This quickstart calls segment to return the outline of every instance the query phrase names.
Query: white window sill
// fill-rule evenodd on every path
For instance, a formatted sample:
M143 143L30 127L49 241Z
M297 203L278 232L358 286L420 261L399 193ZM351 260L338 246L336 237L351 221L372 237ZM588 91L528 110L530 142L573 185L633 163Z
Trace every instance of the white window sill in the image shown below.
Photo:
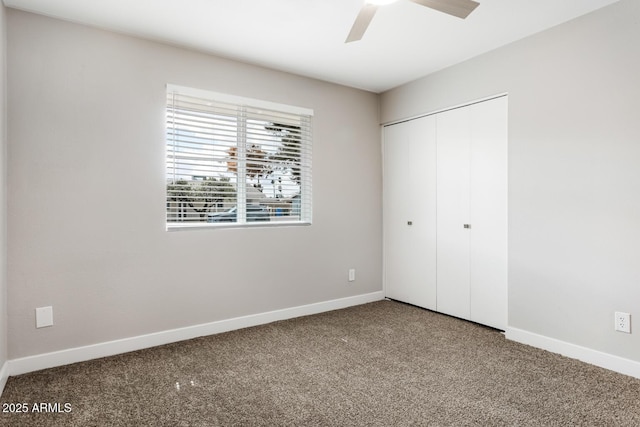
M281 227L304 226L310 226L311 222L292 221L280 220L273 220L271 221L260 221L244 223L237 223L233 222L223 223L207 223L203 222L183 223L168 223L166 226L166 231L174 232L175 231L204 230L244 228L262 228Z

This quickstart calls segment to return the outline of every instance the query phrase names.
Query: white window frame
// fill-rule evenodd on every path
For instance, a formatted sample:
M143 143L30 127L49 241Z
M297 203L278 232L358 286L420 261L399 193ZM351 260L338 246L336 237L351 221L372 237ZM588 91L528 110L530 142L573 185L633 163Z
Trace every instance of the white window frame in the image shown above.
M215 92L176 85L168 84L167 89L165 146L166 150L165 162L166 178L165 197L166 201L165 220L167 231L174 231L196 229L229 228L266 226L270 227L300 225L312 225L312 181L311 177L312 131L313 110L311 109ZM175 182L176 171L182 167L175 154L178 150L176 145L181 143L181 138L171 137L179 132L176 124L170 120L170 111L176 112L175 97L193 97L204 103L223 104L230 106L234 112L238 130L236 136L236 156L235 170L236 180L235 184L236 222L211 223L196 220L186 221L170 221L170 199L169 182ZM258 120L268 120L260 118L264 109L266 118L277 114L299 117L301 126L300 149L299 177L299 219L291 219L287 217L282 220L256 221L247 221L246 211L247 203L247 178L246 165L247 155L246 150L248 145L247 132L247 112ZM190 182L197 180L195 174ZM212 163L218 159L211 157ZM293 196L290 200L293 209ZM172 172L174 179L170 180ZM270 198L264 195L266 201ZM211 142L215 141L212 135Z

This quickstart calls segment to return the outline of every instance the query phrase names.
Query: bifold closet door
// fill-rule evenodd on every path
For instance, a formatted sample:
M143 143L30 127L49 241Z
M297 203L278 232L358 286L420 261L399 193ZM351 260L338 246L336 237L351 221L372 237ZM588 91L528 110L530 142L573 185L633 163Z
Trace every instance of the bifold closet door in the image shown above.
M384 271L385 293L390 298L434 310L436 306L436 160L435 116L430 116L384 127L384 184L383 193L384 251Z
M437 299L437 311L505 330L507 324L507 97L502 97L443 112L437 115Z
M464 319L470 320L470 261L469 257L470 243L469 229L465 227L470 225L470 148L471 140L470 111L467 107L442 112L437 115L437 311Z
M505 331L507 324L507 262L507 167L508 163L507 154L507 96L470 106L472 138L470 156L470 222L472 227L469 231L470 243L470 317L473 321L500 329Z

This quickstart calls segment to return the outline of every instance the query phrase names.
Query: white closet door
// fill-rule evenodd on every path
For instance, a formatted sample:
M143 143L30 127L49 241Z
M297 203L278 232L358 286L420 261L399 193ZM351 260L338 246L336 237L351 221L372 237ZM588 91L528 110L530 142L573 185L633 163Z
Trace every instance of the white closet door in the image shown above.
M500 329L505 330L507 325L507 138L507 97L502 97L470 106L472 140L471 144L470 219L470 280L471 320Z
M384 257L385 291L387 297L404 301L410 298L412 279L407 265L409 255L407 245L410 238L410 230L406 225L406 221L409 215L409 205L406 195L406 190L410 177L408 166L409 126L400 124L384 128L384 157L383 200Z
M459 108L437 114L437 271L437 311L465 319L470 319L470 263L469 254L471 229L465 228L465 224L470 224L470 201L469 197L470 187L470 153L471 133L469 108Z
M415 286L420 289L413 304L429 309L435 310L437 306L437 278L436 274L437 246L437 211L436 188L437 179L436 134L436 119L434 115L410 121L411 129L411 140L409 152L409 167L413 183L412 196L412 211L409 219L412 223L410 227L413 232L409 250L412 257L410 261L416 281Z
M385 292L388 297L429 309L436 309L436 162L435 118L430 116L390 126L384 128L384 202Z

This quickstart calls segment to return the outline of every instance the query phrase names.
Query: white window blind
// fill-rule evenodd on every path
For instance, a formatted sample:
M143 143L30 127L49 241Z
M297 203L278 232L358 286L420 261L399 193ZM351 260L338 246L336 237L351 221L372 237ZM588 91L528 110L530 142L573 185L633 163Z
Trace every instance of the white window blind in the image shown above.
M167 90L166 123L166 220L168 229L175 229L205 226L311 224L311 198L312 110L170 85Z

